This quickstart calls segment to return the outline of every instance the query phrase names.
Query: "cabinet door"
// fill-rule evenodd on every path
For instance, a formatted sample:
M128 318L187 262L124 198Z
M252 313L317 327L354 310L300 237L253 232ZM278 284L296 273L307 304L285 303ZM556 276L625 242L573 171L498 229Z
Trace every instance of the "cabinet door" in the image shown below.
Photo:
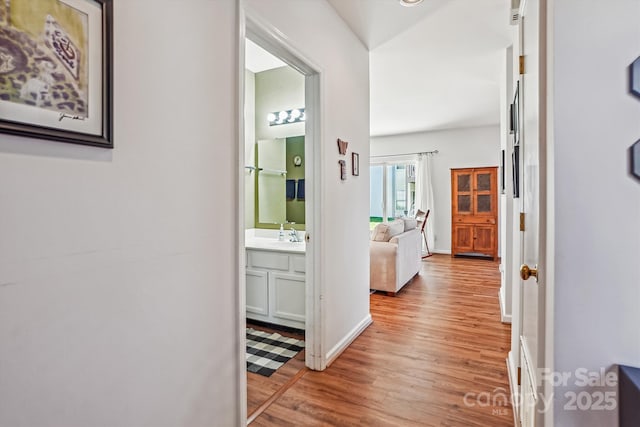
M497 174L495 168L488 168L484 169L475 169L473 172L473 186L474 188L472 205L473 215L478 216L488 216L495 217L497 214L497 196Z
M469 252L473 252L474 242L473 238L474 236L474 226L470 224L453 224L453 235L452 250L453 254Z
M268 272L251 270L246 270L246 310L248 314L251 313L267 316L269 314L268 283Z
M474 200L473 195L473 171L470 169L466 170L452 170L452 215L470 215L474 212L473 205Z
M279 319L290 320L304 323L306 319L305 312L306 297L305 286L305 277L300 275L271 272L269 278L272 301L271 310L271 317ZM287 323L278 321L277 323L281 323L290 326L294 326Z
M476 225L474 228L474 252L477 252L493 256L495 245L495 234L496 226L488 226Z

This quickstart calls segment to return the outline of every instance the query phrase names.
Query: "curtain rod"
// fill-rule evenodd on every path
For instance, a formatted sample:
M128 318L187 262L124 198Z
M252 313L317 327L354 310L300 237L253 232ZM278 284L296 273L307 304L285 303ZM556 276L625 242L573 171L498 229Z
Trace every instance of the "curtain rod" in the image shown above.
M440 150L434 150L432 151L421 152L411 153L400 154L386 155L370 156L370 158L394 157L405 156L417 155L428 154L438 154Z

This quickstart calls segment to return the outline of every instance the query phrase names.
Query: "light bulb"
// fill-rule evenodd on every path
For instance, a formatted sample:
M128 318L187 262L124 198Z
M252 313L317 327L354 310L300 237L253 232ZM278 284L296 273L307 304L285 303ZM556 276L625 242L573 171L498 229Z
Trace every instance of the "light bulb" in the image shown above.
M269 113L267 117L268 121L271 122L275 122L277 119L276 115L273 113Z
M400 4L403 6L409 7L414 6L422 2L424 0L399 0Z
M279 120L283 121L287 119L288 118L288 114L287 111L281 111L279 114Z

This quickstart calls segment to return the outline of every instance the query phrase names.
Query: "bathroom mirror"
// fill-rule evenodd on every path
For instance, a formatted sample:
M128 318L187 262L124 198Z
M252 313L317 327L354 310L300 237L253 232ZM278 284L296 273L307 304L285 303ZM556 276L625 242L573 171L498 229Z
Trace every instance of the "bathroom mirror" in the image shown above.
M267 68L256 66L245 71L245 228L279 228L280 224L295 222L298 230L304 229L305 215L304 191L305 187L305 155L304 151L306 127L305 121L290 120L283 118L294 111L305 111L305 77L297 70L281 62ZM272 120L277 114L278 120Z
M256 163L255 176L256 199L255 204L255 223L257 228L278 228L280 224L295 223L298 230L304 229L305 217L305 179L304 136L291 137L262 140L257 141L255 159Z

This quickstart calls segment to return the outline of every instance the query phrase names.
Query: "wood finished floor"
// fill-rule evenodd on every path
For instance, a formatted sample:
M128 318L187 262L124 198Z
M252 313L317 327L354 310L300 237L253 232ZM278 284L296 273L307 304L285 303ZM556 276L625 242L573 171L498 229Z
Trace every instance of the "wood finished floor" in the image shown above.
M305 351L303 350L273 373L269 378L252 372L247 372L247 413L249 417L291 380L295 377L297 373L305 368ZM271 333L274 332L281 335L301 340L305 339L304 334L297 334L289 331L285 332L267 327L263 325L254 324L247 318L247 327Z
M501 323L498 298L499 280L498 263L484 260L452 258L445 255L436 255L423 261L422 273L393 297L377 294L371 295L371 311L374 322L325 372L307 371L254 421L250 426L496 426L513 426L512 407L490 403L495 396L510 395L505 360L510 346L510 326ZM256 383L249 382L251 396ZM270 387L264 394L272 393Z

